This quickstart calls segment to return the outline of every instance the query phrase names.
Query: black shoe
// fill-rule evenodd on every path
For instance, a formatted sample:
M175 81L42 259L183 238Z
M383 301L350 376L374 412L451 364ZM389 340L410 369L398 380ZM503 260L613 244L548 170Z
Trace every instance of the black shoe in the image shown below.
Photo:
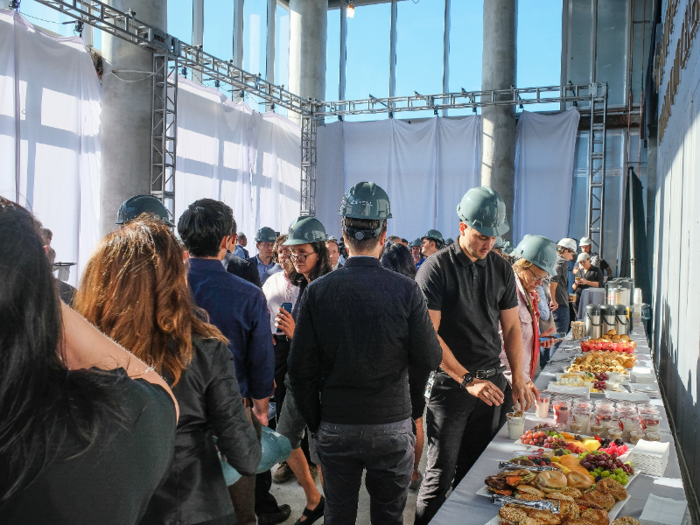
M305 508L302 514L306 519L302 521L301 518L295 522L295 525L311 525L320 518L324 515L325 500L323 496L322 496L320 501L316 508L312 510Z
M287 520L291 514L291 508L288 504L278 505L278 511L273 513L261 514L257 516L258 520L258 525L275 525L283 522Z

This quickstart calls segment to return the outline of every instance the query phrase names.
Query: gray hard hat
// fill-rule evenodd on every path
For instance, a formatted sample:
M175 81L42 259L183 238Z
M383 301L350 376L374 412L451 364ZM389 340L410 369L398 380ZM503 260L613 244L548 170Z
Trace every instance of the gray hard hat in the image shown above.
M268 227L261 227L257 232L255 238L255 242L270 242L274 243L278 235L272 228Z
M442 235L440 231L433 229L429 229L421 238L421 240L427 238L433 240L442 245L444 245L445 242Z
M289 226L287 239L283 246L289 246L306 244L314 242L325 242L328 238L325 228L321 222L316 217L310 216L301 216Z
M162 202L156 197L152 195L136 195L123 202L118 211L116 224L126 224L134 220L144 213L149 213L155 215L169 227L175 226L170 219L167 210Z
M505 203L501 195L489 187L485 186L470 189L463 197L457 208L457 212L461 221L475 229L482 235L489 237L499 236L508 232L510 228L507 220Z
M577 262L580 263L585 260L590 260L591 258L590 254L586 252L583 252L577 256Z
M554 242L543 236L527 234L515 249L519 256L530 262L550 275L556 275L557 250Z
M382 220L392 218L389 198L386 192L379 186L371 182L361 182L356 184L347 190L341 202L339 214L344 217L369 220Z
M495 243L493 247L495 249L504 249L506 245L506 244L501 236L497 236Z
M413 241L409 243L409 247L420 247L422 242L422 238L418 238Z

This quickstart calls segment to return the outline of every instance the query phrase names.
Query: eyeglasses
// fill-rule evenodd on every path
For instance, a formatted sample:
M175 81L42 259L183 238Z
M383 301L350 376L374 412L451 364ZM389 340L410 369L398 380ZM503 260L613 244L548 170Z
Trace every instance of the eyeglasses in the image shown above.
M313 252L309 254L298 254L298 255L293 253L289 254L289 258L290 258L295 262L305 262L307 258L313 255L315 255L315 252Z
M548 275L542 276L538 276L532 271L530 267L528 267L527 270L531 273L533 277L535 282L539 282L541 283L547 276Z

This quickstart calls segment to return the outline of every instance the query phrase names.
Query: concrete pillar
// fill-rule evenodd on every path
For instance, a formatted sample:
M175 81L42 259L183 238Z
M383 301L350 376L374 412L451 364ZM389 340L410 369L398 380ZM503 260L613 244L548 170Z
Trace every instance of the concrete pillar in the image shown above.
M325 99L327 19L328 0L290 0L290 35L289 88L291 92L306 98L316 99L320 101ZM290 117L299 123L300 119L297 115L290 112Z
M193 8L192 13L192 46L203 46L204 18L204 0L193 0L192 5ZM193 70L192 72L191 79L201 85L202 83L202 75L200 71Z
M124 200L137 194L148 194L150 189L152 103L152 52L103 32L103 52L104 70L102 95L102 169L100 194L101 212L100 231L103 236L113 230L118 208ZM108 0L108 4L124 12L132 9L138 19L163 30L167 30L167 0ZM119 79L131 80L135 82L125 82Z
M494 106L482 108L482 123L483 127L481 183L491 187L503 196L505 200L509 222L513 223L514 185L514 168L516 132L515 108L511 106ZM482 90L509 89L516 81L516 70L517 0L489 0L484 3L482 74ZM511 231L505 237L511 239Z

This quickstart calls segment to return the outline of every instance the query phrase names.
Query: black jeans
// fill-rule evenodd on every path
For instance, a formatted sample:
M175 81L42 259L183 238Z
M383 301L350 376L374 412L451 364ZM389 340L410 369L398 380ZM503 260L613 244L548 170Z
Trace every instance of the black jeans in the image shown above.
M432 389L424 424L428 446L426 471L417 499L415 525L425 525L430 522L444 502L450 486L456 487L471 468L499 430L505 419L502 414L513 404L509 401L512 396L511 389L503 373L488 379L504 392L506 401L501 407L489 406L463 389L443 371L439 371Z
M317 450L323 468L325 503L324 525L354 525L357 518L358 500L363 470L367 470L366 487L370 496L370 523L383 525L402 524L414 458L415 439L410 418L399 422L374 425L343 425L322 422L315 437Z

